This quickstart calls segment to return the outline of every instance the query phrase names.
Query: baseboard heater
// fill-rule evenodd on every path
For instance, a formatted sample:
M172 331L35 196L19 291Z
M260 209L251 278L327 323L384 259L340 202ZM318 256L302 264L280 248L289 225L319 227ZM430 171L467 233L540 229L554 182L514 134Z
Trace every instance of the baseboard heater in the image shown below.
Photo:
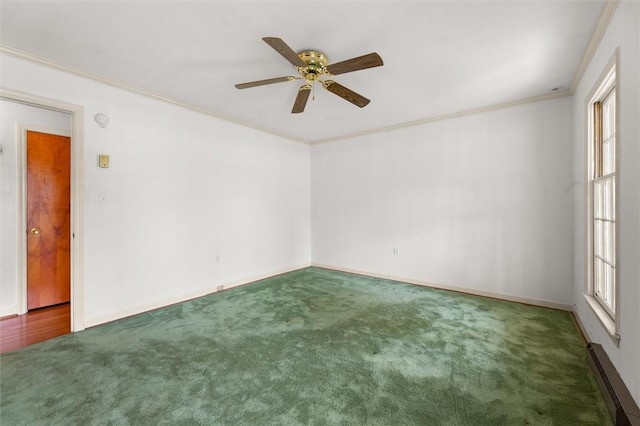
M601 345L594 343L587 344L587 358L593 370L611 414L615 421L616 426L640 426L640 410L635 402L626 386Z

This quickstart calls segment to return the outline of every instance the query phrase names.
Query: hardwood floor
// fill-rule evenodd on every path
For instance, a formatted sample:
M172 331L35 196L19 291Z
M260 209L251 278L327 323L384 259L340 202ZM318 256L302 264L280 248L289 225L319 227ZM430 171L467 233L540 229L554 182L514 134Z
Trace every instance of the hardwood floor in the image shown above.
M24 315L9 317L0 320L0 353L4 353L56 337L62 335L70 333L70 303L65 303L59 305L33 310Z

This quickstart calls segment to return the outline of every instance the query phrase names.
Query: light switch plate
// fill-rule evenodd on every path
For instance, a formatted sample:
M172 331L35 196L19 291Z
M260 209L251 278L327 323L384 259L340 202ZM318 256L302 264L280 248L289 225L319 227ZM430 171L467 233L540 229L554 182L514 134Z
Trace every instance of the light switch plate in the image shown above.
M99 155L99 167L102 168L109 168L109 156L107 155Z

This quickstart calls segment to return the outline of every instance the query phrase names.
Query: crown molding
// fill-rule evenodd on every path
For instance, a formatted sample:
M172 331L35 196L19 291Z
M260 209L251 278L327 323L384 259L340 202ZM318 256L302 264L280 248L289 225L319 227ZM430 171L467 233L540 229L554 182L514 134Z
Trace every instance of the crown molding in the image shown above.
M456 118L500 109L513 107L530 103L536 102L573 95L596 51L614 15L620 0L607 0L598 22L576 72L573 78L569 89L545 95L509 102L487 106L469 110L402 123L334 137L317 140L310 142L311 145L321 144L384 132Z
M476 108L468 110L427 118L385 126L363 131L340 136L313 141L311 145L321 144L359 137L378 133L391 131L404 128L422 125L440 121L458 118L496 110L514 107L547 100L571 96L573 93L568 90L564 90L539 96Z
M41 64L76 75L148 97L169 103L193 111L282 138L308 145L322 144L415 126L482 113L552 99L564 97L573 95L597 49L621 0L608 0L605 6L576 72L569 89L539 96L471 109L448 114L420 119L322 139L314 140L308 140L281 133L226 116L184 103L175 99L131 85L97 74L89 72L54 61L47 58L5 46L0 45L0 52Z
M40 56L36 55L17 49L0 45L0 52L59 70L115 87L124 90L142 95L157 100L165 102L196 112L229 122L266 133L278 137L308 145L310 141L273 131L269 129L254 125L209 111L205 109L184 103L175 99L153 92L142 89L98 74L86 71Z
M587 47L572 81L569 91L573 94L577 88L603 37L614 15L620 0L608 0L600 17L599 21Z

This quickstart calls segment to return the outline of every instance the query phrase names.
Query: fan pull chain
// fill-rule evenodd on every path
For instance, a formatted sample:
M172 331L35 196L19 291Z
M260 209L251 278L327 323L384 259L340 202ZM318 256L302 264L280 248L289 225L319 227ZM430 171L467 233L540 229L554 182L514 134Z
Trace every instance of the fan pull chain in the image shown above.
M315 81L313 81L312 86L312 101L315 101Z

